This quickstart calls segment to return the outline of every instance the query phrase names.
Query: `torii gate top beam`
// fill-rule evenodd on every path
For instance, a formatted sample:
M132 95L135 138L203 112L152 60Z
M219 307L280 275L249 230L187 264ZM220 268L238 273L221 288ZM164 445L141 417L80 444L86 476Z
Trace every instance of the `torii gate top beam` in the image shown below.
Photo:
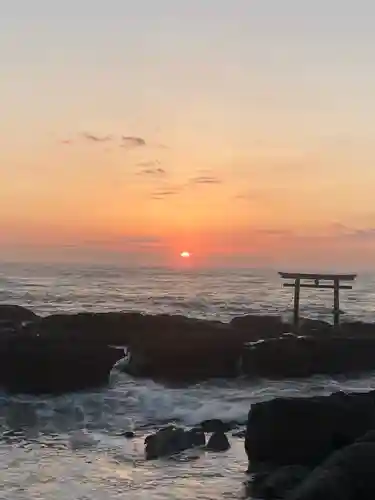
M352 289L352 285L342 285L339 283L343 281L345 282L354 281L356 278L356 274L332 274L310 273L297 273L279 272L280 277L283 279L290 279L294 280L294 283L285 283L283 287L292 287L295 289L294 298L294 325L297 329L299 325L299 312L300 292L300 288L311 288L334 289L334 306L333 310L334 320L334 325L338 327L340 319L339 296L339 289ZM331 281L331 284L327 283L320 284L320 281L328 282ZM307 283L301 283L302 280L307 280Z

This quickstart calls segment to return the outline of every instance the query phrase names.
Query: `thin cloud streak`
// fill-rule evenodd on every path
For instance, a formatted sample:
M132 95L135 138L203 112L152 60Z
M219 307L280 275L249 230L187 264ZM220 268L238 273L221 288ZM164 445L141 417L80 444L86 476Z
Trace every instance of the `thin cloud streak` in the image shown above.
M149 168L145 169L141 170L143 171L138 172L138 175L158 176L163 176L167 173L165 169L161 168Z
M122 136L121 140L122 142L122 147L127 148L132 148L145 147L147 144L145 139L141 137L135 136Z
M192 184L199 185L210 185L221 184L222 182L219 178L212 176L201 176L193 178L188 181Z
M82 132L82 137L83 137L88 141L100 143L104 142L108 142L113 140L113 137L110 135L102 137L100 136L95 135L91 133L84 132L83 134Z

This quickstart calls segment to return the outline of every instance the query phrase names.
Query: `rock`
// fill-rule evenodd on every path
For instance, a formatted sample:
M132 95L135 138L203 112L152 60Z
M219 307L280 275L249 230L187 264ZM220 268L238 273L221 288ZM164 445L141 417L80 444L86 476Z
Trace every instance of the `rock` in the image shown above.
M230 448L230 444L228 439L225 433L223 432L217 431L219 432L214 432L209 439L209 440L206 446L206 449L210 451L217 452L221 452L226 451Z
M199 446L205 442L204 433L202 438L202 433L195 429L187 431L181 428L177 428L173 426L170 426L160 430L154 434L146 437L145 442L145 453L147 461L179 453L193 447Z
M297 398L274 399L270 401L254 404L249 413L245 442L245 449L248 456L250 470L255 470L264 464L272 464L278 466L297 464L311 466L317 465L334 451L352 443L368 431L375 428L375 392L370 392L365 394L351 394L337 393L327 397Z
M178 316L159 315L144 318L144 325L132 338L129 344L129 350L131 354L131 361L125 370L133 375L151 377L155 379L192 382L214 377L236 377L238 373L238 361L240 357L243 344L241 334L237 335L229 326L222 323L195 319Z
M305 479L310 472L310 469L299 465L289 465L277 469L267 474L262 474L255 476L254 480L250 484L248 491L252 497L259 498L266 500L272 500L283 499Z
M360 443L363 442L374 442L375 444L375 430L371 430L367 432L362 436L357 439L356 442Z
M123 436L127 439L131 439L135 437L135 433L132 431L127 431L123 433Z
M350 337L331 336L321 337L284 335L279 338L263 340L246 344L242 354L241 364L243 373L248 376L255 377L289 378L298 377L308 377L315 374L333 374L361 372L375 368L375 358L373 354L375 347L375 336L366 338L358 337Z
M188 431L187 430L188 438L189 442L191 443L191 447L196 447L205 446L206 442L206 440L204 432L199 428L194 428Z
M261 339L262 338L277 338L286 331L286 326L282 321L281 316L267 315L258 315L254 314L252 315L247 315L233 318L230 323L232 327L238 330L245 331L248 333L247 338L248 341Z
M57 394L99 387L108 384L111 370L113 366L122 354L119 350L106 346L84 345L77 343L48 342L43 340L30 339L21 341L16 338L4 346L0 346L0 385L7 391L13 393L46 394Z
M55 314L41 319L35 326L35 328L40 336L45 337L52 338L56 340L86 342L110 345L127 345L132 335L136 334L143 326L144 317L138 313L107 312L109 313L89 313L67 314Z
M361 443L356 443L336 452L330 457L320 466L315 469L308 477L287 496L287 500L372 500L375 496L375 476L374 472L375 454L375 443L371 442L365 442Z
M233 427L234 426L230 423L226 423L219 419L209 419L211 420L206 420L200 423L200 426L203 431L203 432L207 433L220 432L226 432L230 431Z
M38 319L37 315L31 311L23 307L16 305L10 305L2 304L0 307L0 322L11 322L16 324L20 324L24 322L34 321Z
M108 375L114 363L124 356L121 350L114 352L110 346L128 346L130 355L128 360L118 365L118 369L136 376L147 377L163 381L180 382L192 382L218 377L232 378L244 374L250 377L305 377L318 373L346 373L375 369L375 325L360 323L343 324L339 333L322 322L304 319L301 324L302 335L290 333L290 327L282 323L281 317L251 315L233 319L229 325L216 321L200 320L177 315L153 315L115 312L99 313L57 314L42 318L22 307L13 305L0 305L0 386L14 392L57 393L94 387L108 383Z

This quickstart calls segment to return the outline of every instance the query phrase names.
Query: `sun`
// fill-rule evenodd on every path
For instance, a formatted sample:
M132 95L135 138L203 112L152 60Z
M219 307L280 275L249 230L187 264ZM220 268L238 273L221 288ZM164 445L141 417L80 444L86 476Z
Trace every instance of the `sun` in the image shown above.
M181 257L184 258L190 258L191 254L190 252L186 251L182 251L180 254Z

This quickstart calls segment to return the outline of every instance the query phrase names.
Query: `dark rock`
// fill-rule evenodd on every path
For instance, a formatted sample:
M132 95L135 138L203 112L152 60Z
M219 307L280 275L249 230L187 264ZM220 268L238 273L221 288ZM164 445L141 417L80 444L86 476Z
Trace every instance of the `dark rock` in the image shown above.
M8 305L4 304L0 306L0 322L9 322L16 323L20 324L24 322L34 321L38 319L37 315L31 311L23 307L16 305Z
M320 338L289 335L285 335L277 339L269 339L248 343L243 350L242 359L242 370L244 374L254 377L260 376L278 378L307 377L316 374L332 374L361 372L375 368L375 358L372 354L375 350L375 336L371 338L330 336Z
M356 440L356 442L360 443L363 442L374 442L375 444L375 430L371 430Z
M339 331L322 322L301 319L301 335L291 332L290 326L284 324L280 317L251 315L233 319L229 325L216 321L200 320L177 315L148 315L116 312L102 313L58 314L42 318L20 306L0 305L0 386L16 392L60 392L83 389L107 383L110 370L115 362L124 357L121 350L114 352L109 346L128 346L130 355L128 362L122 363L120 369L135 376L147 377L175 383L193 382L214 377L235 377L244 374L250 377L303 377L318 373L346 373L375 369L375 325L360 323L343 324Z
M203 431L204 432L208 433L219 432L227 432L233 429L233 425L230 423L226 423L219 419L209 419L211 420L206 420L200 423L200 426Z
M375 443L356 443L336 452L310 474L305 481L294 489L292 493L286 498L289 500L372 500L375 496L375 476L374 472L375 454Z
M194 428L188 431L187 430L188 438L189 442L191 443L191 447L194 447L205 446L206 442L206 440L204 432L199 428Z
M368 431L375 428L375 397L374 392L363 394L351 394L337 393L328 397L296 398L277 399L253 405L249 413L245 442L245 447L249 460L250 470L256 470L261 464L288 465L298 464L305 465L317 465L334 451L352 443Z
M283 499L305 479L310 472L310 469L299 465L289 465L277 469L267 474L256 475L254 479L250 484L250 488L248 490L252 497L259 498L266 500L274 500Z
M135 437L135 433L132 431L127 431L123 433L123 436L127 439L131 439Z
M113 366L122 356L121 351L104 345L100 346L70 343L38 341L33 339L20 341L16 338L4 346L0 346L0 384L6 391L14 393L47 394L58 394L102 386L108 384L111 370Z
M226 451L230 448L230 444L228 439L225 433L223 432L217 431L219 432L214 432L209 439L209 440L206 446L206 449L210 451L217 452L221 452Z
M307 318L301 318L300 320L298 334L301 335L306 336L321 337L326 338L326 337L335 333L333 326L326 322L321 320L315 320Z
M109 312L107 313L90 313L66 314L59 314L53 315L43 318L35 325L35 329L40 336L51 338L55 340L97 343L103 345L103 344L118 345L127 345L131 338L131 336L136 334L143 326L144 319L143 315L136 313Z
M195 429L187 431L181 428L177 428L173 426L170 426L160 430L154 434L146 437L145 442L145 451L146 459L151 460L172 455L203 444L205 441L204 434Z
M249 341L270 338L277 338L283 333L287 331L287 326L282 321L281 316L261 315L257 315L248 315L232 318L230 325L235 329L247 333L246 340Z
M144 324L131 339L129 346L131 361L125 370L133 375L151 377L155 379L179 381L196 381L214 377L234 377L238 375L238 361L241 355L243 341L241 334L237 335L229 326L221 323L194 319L177 316L160 315L143 318Z

